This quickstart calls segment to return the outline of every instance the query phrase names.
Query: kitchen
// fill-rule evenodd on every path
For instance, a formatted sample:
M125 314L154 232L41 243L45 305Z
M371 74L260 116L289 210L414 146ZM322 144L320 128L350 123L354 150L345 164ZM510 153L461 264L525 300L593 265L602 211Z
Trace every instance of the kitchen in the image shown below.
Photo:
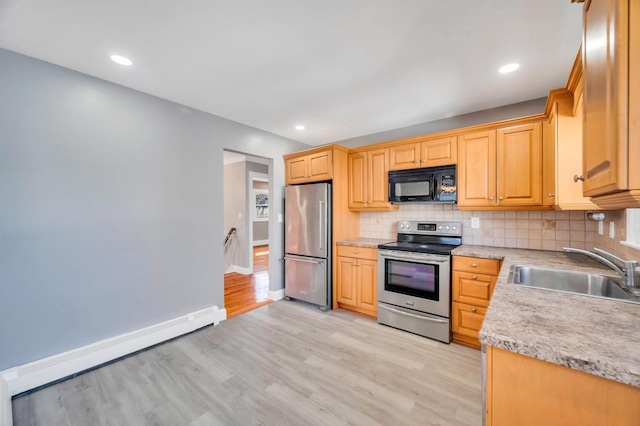
M396 239L395 234L394 225L401 220L414 220L426 218L437 220L459 222L463 223L463 227L467 227L471 229L471 234L463 232L462 239L463 247L467 244L488 246L492 246L532 248L542 248L548 250L552 248L543 246L550 240L552 231L555 242L564 242L568 241L571 246L578 247L584 242L585 249L587 246L587 238L592 239L598 242L603 242L602 246L607 249L612 250L622 255L633 254L632 250L623 245L619 245L618 241L622 241L627 237L624 235L626 217L621 209L624 206L635 206L631 203L625 204L624 198L628 201L633 198L637 187L628 187L630 191L624 190L614 193L619 195L611 196L605 195L599 200L606 204L607 208L613 208L613 212L605 212L606 216L604 222L601 222L604 229L603 235L597 232L600 225L585 216L583 212L567 211L563 210L557 211L551 208L541 209L534 209L530 207L515 211L495 209L492 205L488 208L485 206L472 206L471 210L462 209L464 202L457 208L444 206L440 207L427 205L401 206L399 208L389 207L387 211L376 211L376 206L364 206L371 209L367 210L357 210L364 207L361 206L355 208L349 207L349 203L381 203L385 205L384 208L387 209L387 202L386 198L380 199L375 191L378 187L374 184L371 189L373 189L374 199L360 197L360 199L349 200L348 194L341 200L342 206L340 223L337 223L334 227L334 232L342 232L346 235L340 238L341 241L359 237L384 239L388 241ZM3 347L12 347L11 352L5 352L5 366L9 366L19 364L17 361L15 364L7 364L9 355L13 357L10 359L23 360L22 362L32 361L34 359L42 358L71 348L80 346L99 339L129 331L133 324L137 328L167 319L182 313L193 311L197 308L203 308L213 303L211 297L206 295L206 291L195 292L194 298L201 298L202 302L198 300L188 302L183 300L187 296L185 291L179 292L173 291L171 287L164 283L161 287L169 290L169 297L157 297L154 304L149 305L162 306L166 306L166 312L148 312L152 314L146 317L133 315L131 312L135 311L137 305L132 303L134 301L145 300L145 295L142 291L140 294L134 285L127 290L135 292L131 296L131 301L124 297L120 302L123 314L121 319L115 319L105 310L101 310L100 313L105 319L105 321L91 321L91 316L84 315L81 311L77 313L77 317L83 319L87 326L99 331L99 333L83 333L78 334L77 329L72 325L73 321L67 321L62 329L69 330L69 337L75 336L75 340L65 337L63 333L47 329L47 333L40 333L37 329L31 330L25 327L25 334L31 333L41 341L40 346L37 344L29 344L29 351L31 359L27 357L19 357L18 351L13 349L13 344L4 345L4 342L20 342L20 344L24 344L21 340L10 338L3 342ZM384 154L381 158L376 151L365 148L360 149L352 147L341 149L336 147L332 149L333 158L332 181L334 181L334 185L341 180L348 185L345 187L348 188L349 176L349 155L353 153L366 153L360 157L361 163L353 162L351 168L364 165L365 167L360 169L364 174L368 173L367 164L376 164L376 161L384 161ZM138 193L127 195L126 200L132 207L139 206L133 202L136 196L144 200L148 200L148 196L144 193L153 194L158 193L157 188L153 183L139 178L144 177L144 173L140 173L141 169L136 169L136 165L133 163L118 169L118 172L123 174L129 178L131 182L138 182L141 186L136 188L145 189L149 191L139 191ZM279 159L283 154L288 155L291 153L298 152L306 147L301 144L297 145L290 141L282 140L272 136L259 135L263 140L271 138L270 141L274 141L273 145L267 144L260 148L265 156L271 156ZM188 157L188 163L197 164L196 168L192 167L189 171L189 167L179 168L183 176L188 176L194 185L185 185L185 187L196 188L196 182L201 181L203 176L208 180L214 181L220 177L213 171L206 171L204 166L194 154L193 157ZM193 197L179 197L176 191L175 203L170 203L177 206L181 205L194 209L201 208L205 208L208 214L214 211L213 201L207 201L203 207L202 201L198 200L194 192ZM558 117L566 117L567 115L563 113L561 115L561 111L570 101L578 101L564 92L558 94L558 103L556 106L550 105L550 111L557 107L558 111L556 115L558 128L558 139L564 133L562 120ZM195 231L189 231L189 237L185 239L185 234L180 235L167 233L167 237L174 243L172 247L185 247L182 242L187 241L201 241L201 237ZM13 64L17 63L26 65L19 68L22 74L26 75L33 72L32 68L40 66L44 68L44 65L37 65L26 59L16 59L4 53L2 59L9 61ZM557 196L561 203L563 195L561 186L565 184L565 179L559 180L556 184L548 181L553 178L555 174L544 173L545 169L543 165L543 178L547 179L546 184L544 180L539 184L546 188L558 188L558 192ZM43 303L37 303L38 311L47 313L47 318L60 318L73 317L74 315L68 315L69 312L77 312L72 309L63 315L59 314L65 310L61 309L57 312L51 312L52 308ZM488 200L491 195L478 193L482 188L475 188L476 192L465 195L464 200L473 203L482 198ZM177 207L170 207L172 212L171 216L166 218L166 224L182 223L178 220L182 217L183 212ZM143 247L146 240L148 246L148 241L155 241L155 237L150 231L150 229L138 229L135 231L142 231L137 234L141 238L140 245ZM184 118L184 120L192 120L188 123L193 125L205 119L196 111L190 112L182 110L180 113L186 117L189 116L192 118ZM496 278L498 283L493 297L497 297L501 294L498 290L502 288L500 283L502 279L501 277L505 272L505 267L510 265L508 257L503 260L503 268L500 273ZM275 165L276 182L284 182L286 171L281 164ZM545 203L553 203L548 195L555 192L546 190L539 191L540 199L538 202L541 206ZM124 93L124 89L118 89L110 88L111 93L120 91L123 97L128 96L135 102L141 104L145 103L149 104L153 102L147 99L143 101L139 100L128 93ZM247 149L253 148L255 143L251 139L256 133L241 136ZM148 164L134 150L130 149L125 152L141 163L139 164L145 166ZM481 132L490 132L494 131L498 139L498 133L502 127L509 127L501 124L491 129L477 129ZM50 297L50 290L45 288L43 292L34 291L32 297ZM330 367L325 360L320 360L313 358L308 362L313 362L315 366ZM277 235L280 230L275 220L269 225L271 226L270 233ZM458 166L466 161L462 152L459 147L456 152L458 159ZM544 156L545 150L542 150L543 157L539 160L544 164L552 164L554 160ZM103 295L103 301L107 299L109 306L117 306L115 302L111 305L110 292L106 291ZM271 389L282 397L286 395L286 389L276 387ZM502 180L498 182L495 175L491 181L497 187L501 184L510 183L510 180ZM157 160L160 161L170 156L168 154L171 149L167 144L162 144L162 148L167 150L167 157L162 156L158 156ZM79 263L86 265L95 265L90 258L83 257ZM86 217L77 217L75 222L79 225L84 224L88 224ZM93 271L99 271L107 276L114 273L103 268L94 268ZM274 154L273 150L275 145L280 142L285 143L285 147L280 149ZM43 74L39 75L41 83L45 85L48 79L47 74ZM206 155L214 156L218 154L217 149L212 147L210 152L206 150ZM20 323L28 324L30 320L22 315L18 316ZM197 257L199 265L205 265L204 259L197 256L197 252L195 250L192 255ZM147 277L147 271L137 270L135 275L142 277ZM275 199L282 198L280 190L275 184ZM142 265L145 260L143 257L133 257L129 260L140 262ZM203 244L200 248L202 252L210 252L210 248L207 244ZM180 173L176 173L164 182L170 182L174 179L179 178ZM344 310L341 309L333 311L342 318L344 318ZM185 281L197 281L201 278L191 275ZM156 173L153 168L149 167L141 170L148 173ZM33 108L34 113L38 112L38 104L35 102L30 104ZM85 101L91 101L91 92L85 92ZM231 129L235 129L230 126L226 138L235 136ZM474 219L480 219L478 228L471 227L473 218L473 223L478 222ZM164 259L163 253L159 252L153 254L159 259ZM86 289L78 288L75 292L85 295ZM460 137L464 136L463 131L455 135L460 145ZM111 276L116 281L127 277L123 274L117 277ZM126 289L122 289L117 288L110 291L126 293ZM114 200L123 201L122 195L114 195ZM128 111L131 117L136 117L135 110L123 110ZM166 127L163 131L169 135L172 131L171 127ZM73 146L77 151L82 153L84 148L81 146ZM633 181L632 168L629 168L629 181ZM304 154L308 159L313 160L312 153L308 152ZM184 256L177 248L173 254L177 256ZM532 119L530 122L517 124L526 126L530 125L536 119ZM212 273L216 273L214 269L210 267L204 266L204 268ZM148 288L149 294L156 294L156 290L152 288ZM14 117L9 110L5 116L4 111L2 116L9 117ZM56 152L42 151L51 156L55 156ZM116 325L112 329L108 329L104 326L109 324ZM65 95L63 91L60 91L55 94L61 97ZM183 124L174 120L175 127L179 127ZM552 116L538 117L541 122L543 119L552 118ZM564 155L568 154L558 151L557 154L559 158ZM157 200L159 206L164 206L159 196ZM184 152L174 153L172 155L185 156ZM46 321L38 321L37 324L46 326ZM487 313L489 319L491 316L492 308L490 307ZM92 82L85 81L86 87L91 87ZM200 224L205 222L204 218L197 218ZM278 269L277 259L273 268L276 274L275 270ZM144 307L151 311L156 308L153 306ZM197 146L201 150L200 146L204 146L204 141L199 145L194 145L194 149ZM614 238L608 238L611 228ZM60 297L60 303L66 303L65 298ZM177 306L173 304L178 302L183 303L183 306ZM570 87L565 89L571 92L576 88ZM115 165L120 160L114 157L113 160ZM78 189L85 190L78 181ZM493 194L495 202L500 194ZM366 260L373 260L369 258L361 258L361 263ZM33 189L27 186L25 194ZM146 214L145 210L133 210L135 211ZM98 276L94 282L99 283L101 278ZM543 139L543 143L552 143L547 139ZM467 257L474 253L463 252ZM532 202L529 200L525 206L531 206ZM187 225L182 230L192 230ZM535 289L523 289L522 291L527 290L532 293ZM7 307L8 312L14 312L11 307ZM203 151L199 151L195 150L191 153L195 153L199 152L203 155ZM461 186L459 195L463 195L463 189ZM442 135L446 138L454 137L451 135ZM61 210L54 210L60 214L65 212ZM189 263L189 261L181 257L184 263ZM85 196L90 197L90 191L87 191ZM542 195L547 195L547 199L542 200ZM487 136L485 140L486 142L493 136ZM157 233L166 232L158 228ZM337 245L334 249L334 253L338 253ZM96 205L100 205L99 200L95 199ZM370 182L368 177L362 182ZM485 252L485 256L490 256L490 252ZM95 171L101 171L102 169L96 167ZM274 282L282 282L282 280L271 280ZM60 339L57 343L52 337ZM50 126L54 129L58 129L58 126ZM577 172L571 171L571 177ZM88 214L93 210L84 210ZM556 244L553 250L559 250ZM565 162L558 161L559 166ZM493 302L501 300L492 298ZM78 226L77 229L81 230L83 226ZM10 169L8 164L4 170ZM344 189L345 193L349 193L348 189ZM135 253L127 253L132 257ZM190 287L190 290L198 290L198 289ZM216 228L212 226L207 231L211 232L211 228ZM465 190L471 188L468 184ZM123 247L123 246L114 244L113 246ZM96 304L96 309L99 309L99 304ZM477 305L476 309L484 307ZM629 80L632 84L636 80ZM214 126L221 126L218 122ZM158 133L158 140L162 140ZM473 140L477 141L477 139L469 139L469 142ZM120 181L116 181L120 188ZM95 288L102 288L101 284ZM93 300L90 296L86 300ZM86 158L91 158L91 155L87 155ZM37 170L32 170L33 173L37 173ZM56 72L61 75L61 71L55 71ZM151 142L148 148L152 148ZM130 189L136 189L135 185ZM106 237L104 241L110 241ZM6 265L8 269L12 265ZM13 121L19 122L18 118ZM532 129L531 134L536 131ZM351 158L358 159L352 155ZM167 301L172 298L174 301ZM203 302L206 299L207 305ZM54 70L50 66L49 70ZM158 124L162 127L162 122ZM60 146L65 146L61 142ZM552 218L550 213L554 213ZM172 229L168 231L176 232ZM217 250L213 252L219 254ZM354 253L353 254L358 255L361 253ZM63 290L62 283L60 289ZM106 284L104 288L109 288ZM21 296L18 300L23 300ZM496 173L499 169L495 168ZM355 323L359 322L356 318ZM549 124L543 124L544 127ZM394 138L390 138L386 140L391 140ZM487 188L492 187L489 184ZM118 311L116 308L112 311ZM459 345L450 345L453 347ZM432 132L423 132L426 133L434 133ZM130 203L129 196L132 200ZM190 243L185 246L189 247ZM578 5L574 7L582 7ZM517 200L509 200L514 202ZM500 216L504 213L504 217ZM613 226L609 225L613 222ZM514 119L514 116L509 119ZM425 141L420 141L421 144ZM636 145L631 145L632 148ZM126 147L121 148L126 150ZM536 178L535 182L539 181ZM216 214L211 214L212 217ZM151 220L150 224L154 223ZM214 229L213 233L217 232ZM355 259L360 259L356 256ZM476 163L483 163L479 161ZM179 182L186 183L184 181ZM61 193L60 195L66 195ZM336 207L334 202L334 208ZM342 338L344 342L344 336ZM145 281L146 279L140 280Z

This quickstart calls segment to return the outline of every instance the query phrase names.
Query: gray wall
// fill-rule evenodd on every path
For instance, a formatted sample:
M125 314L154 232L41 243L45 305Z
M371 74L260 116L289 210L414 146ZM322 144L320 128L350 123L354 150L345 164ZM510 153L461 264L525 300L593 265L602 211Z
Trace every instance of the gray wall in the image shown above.
M285 169L281 156L308 146L38 60L0 49L0 314L0 370L97 341L213 305L223 306L222 234L223 224L223 181L222 150L226 148L274 159L270 177L274 214L281 213ZM277 238L270 257L270 282L273 290L282 288L282 239ZM269 224L272 235L282 235L282 225L273 220Z
M353 148L366 145L443 131L487 123L538 114L544 112L547 98L546 97L518 103L471 113L419 124L402 128L387 131L344 140L336 142L336 143L349 148Z

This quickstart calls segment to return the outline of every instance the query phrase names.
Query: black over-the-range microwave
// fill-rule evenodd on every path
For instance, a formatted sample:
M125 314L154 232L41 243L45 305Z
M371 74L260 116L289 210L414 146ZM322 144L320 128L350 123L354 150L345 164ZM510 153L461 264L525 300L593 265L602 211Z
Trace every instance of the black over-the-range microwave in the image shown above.
M389 202L394 203L413 203L442 202L455 203L457 200L456 177L456 169L455 165L447 166L431 167L389 172Z

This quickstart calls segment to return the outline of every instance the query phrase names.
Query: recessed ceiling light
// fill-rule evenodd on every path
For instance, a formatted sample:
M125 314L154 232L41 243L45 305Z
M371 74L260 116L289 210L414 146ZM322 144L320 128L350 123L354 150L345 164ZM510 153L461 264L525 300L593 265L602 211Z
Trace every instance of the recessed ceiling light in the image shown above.
M129 59L123 56L117 55L111 55L110 58L113 61L121 65L128 66L132 65L132 61Z
M514 71L519 68L519 64L515 63L511 63L513 64L508 64L501 67L499 70L500 73L509 73Z
M303 125L296 125L295 128L297 130L305 130L305 126Z

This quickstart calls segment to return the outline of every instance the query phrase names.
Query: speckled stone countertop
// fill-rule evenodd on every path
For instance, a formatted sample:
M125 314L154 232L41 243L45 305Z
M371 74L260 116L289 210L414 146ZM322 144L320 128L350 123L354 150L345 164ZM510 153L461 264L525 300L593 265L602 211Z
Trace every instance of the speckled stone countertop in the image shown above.
M559 252L462 245L453 251L453 255L503 259L503 264L479 336L481 343L589 373L598 376L634 386L640 388L640 304L591 297L509 284L509 276L512 265L526 265L616 275L616 273L583 255Z
M338 241L335 244L345 246L354 246L366 248L377 248L379 244L389 243L394 240L386 239L364 238L356 238L358 239Z

